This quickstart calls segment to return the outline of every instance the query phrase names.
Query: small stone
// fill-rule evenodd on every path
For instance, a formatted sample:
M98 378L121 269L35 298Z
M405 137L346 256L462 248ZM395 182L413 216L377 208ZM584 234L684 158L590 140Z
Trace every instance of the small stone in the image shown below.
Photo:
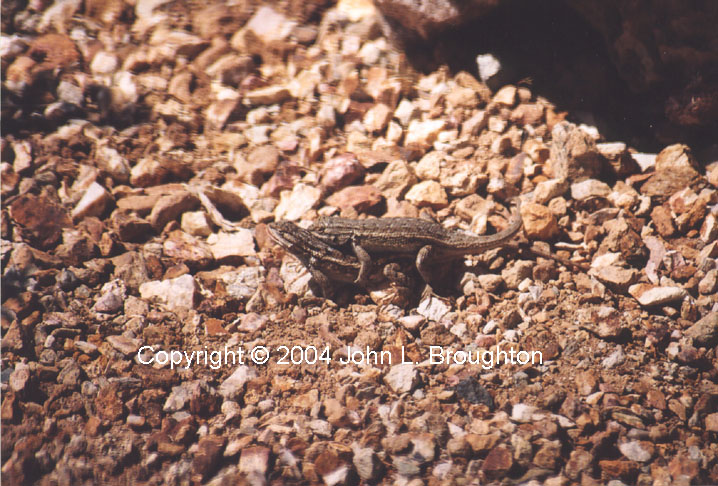
M162 246L163 252L166 256L180 262L184 263L193 268L205 268L212 262L214 258L209 246L202 241L180 230L176 230L169 233Z
M579 448L575 448L571 453L565 467L565 472L568 477L573 480L577 480L582 472L589 468L593 460L592 456L589 452Z
M255 313L251 312L246 314L242 316L238 330L242 332L255 332L263 329L268 321L268 317Z
M506 447L502 446L498 446L493 448L486 457L481 468L489 477L502 477L510 470L513 465L513 461L511 451Z
M321 172L321 184L328 192L333 192L348 186L363 177L365 170L354 153L346 153L335 157L325 163Z
M163 304L170 310L189 309L193 308L196 285L194 279L191 275L187 274L176 278L160 281L153 281L142 283L139 287L140 295L144 299Z
M698 286L698 290L700 294L706 295L710 295L718 292L718 269L713 269L708 271L704 277L699 281Z
M327 203L343 210L352 209L360 213L369 211L373 208L380 204L383 199L381 192L375 187L371 185L363 185L361 186L349 186L333 194L327 198Z
M700 347L711 347L718 343L718 312L709 312L708 314L684 331L685 336L690 337L693 341L694 345Z
M319 202L322 195L320 189L303 183L297 183L291 191L282 191L280 195L280 202L275 211L276 220L284 219L292 221L298 220L304 216L306 212L315 207Z
M714 432L718 432L718 413L712 413L705 416L705 427L707 431Z
M107 342L114 348L121 353L127 356L131 355L136 354L141 346L141 342L139 340L131 338L121 335L113 335L106 338Z
M609 265L597 268L593 268L590 273L609 288L616 292L625 293L631 285L635 283L639 277L639 271L633 268L623 268L616 265Z
M555 469L561 456L561 443L558 441L546 441L541 446L534 456L532 463L538 467L551 470Z
M534 202L538 204L547 204L549 201L566 193L569 187L568 182L560 179L550 179L545 181L539 182L536 186L534 193Z
M280 86L271 86L250 91L245 94L244 98L250 105L269 105L281 103L291 98L291 94L288 88L284 86Z
M118 67L119 63L117 58L114 54L104 51L99 51L93 58L90 64L90 70L96 74L109 74L115 71Z
M596 147L600 154L607 159L616 174L620 178L624 178L637 173L643 170L629 152L625 143L615 142L613 143L597 143Z
M197 445L197 450L195 453L192 464L192 472L202 477L206 477L215 471L221 459L223 450L227 440L224 436L210 435L200 439Z
M610 369L615 367L619 365L624 362L626 357L624 352L621 346L618 346L617 349L602 361L602 367L606 369Z
M651 212L651 218L659 234L665 238L671 237L675 232L675 228L672 215L669 209L662 205L662 206L655 206Z
M246 28L252 31L264 44L268 45L274 42L282 41L288 38L296 26L296 22L289 19L268 6L263 6L259 8L248 22ZM235 39L232 39L234 49L239 49L235 44Z
M534 265L534 261L518 260L501 272L501 276L509 289L518 289L519 285L526 279L531 279Z
M378 103L367 111L363 119L364 126L368 132L372 133L381 132L386 128L392 117L392 112L390 107L383 103Z
M501 88L494 96L492 100L495 103L509 107L511 107L515 104L516 100L517 88L511 85L508 85Z
M256 251L252 231L245 228L239 228L231 233L220 232L212 235L206 240L215 260L220 261L240 257L255 255Z
M666 172L678 170L691 170L697 173L700 171L699 166L692 153L690 148L686 145L680 144L674 144L665 148L656 156L655 165L656 172Z
M242 450L239 462L239 472L245 475L250 476L257 475L263 478L267 474L270 452L268 448L261 446L253 446Z
M629 287L628 291L640 304L647 307L652 306L665 305L683 300L687 294L686 290L679 287L665 286L657 286L649 284L639 283Z
M16 364L15 368L11 374L10 373L9 382L10 388L17 393L22 392L31 379L31 371L28 365L20 362Z
M437 181L427 180L414 185L406 194L405 199L419 207L429 206L435 208L442 208L448 206L448 199L446 193L441 185Z
M588 179L581 182L575 183L571 185L571 194L573 199L578 200L584 200L595 197L607 198L611 191L610 187L605 183L595 179Z
M232 400L241 395L245 384L249 381L257 377L257 371L245 365L239 365L235 371L226 379L220 384L218 391L226 400Z
M445 120L428 120L426 121L412 120L407 129L405 139L405 145L410 145L415 144L419 146L428 147L437 139L439 133L445 127Z
M183 231L193 236L206 237L213 233L206 213L203 211L190 211L182 214L181 223L181 227Z
M478 278L479 283L484 290L491 293L496 293L502 289L504 285L504 280L501 275L487 274L480 274Z
M419 374L414 365L410 363L405 364L392 365L384 378L384 381L396 394L407 393L414 389L419 383Z
M642 172L646 172L655 167L657 154L637 153L632 153L631 156L640 168Z
M521 206L521 216L523 220L523 225L526 236L530 239L545 240L550 240L557 236L559 231L558 224L555 217L549 208L535 203L528 203Z
M382 464L377 455L371 448L359 448L354 451L353 460L354 467L355 467L360 478L365 481L370 482L379 476L382 470Z
M167 223L177 219L183 213L195 209L199 203L198 198L194 195L187 192L181 192L164 196L159 199L152 210L148 218L151 225L158 231L162 231Z
M446 165L448 157L446 153L442 151L431 151L422 157L415 167L415 171L418 178L422 180L438 180L440 176L442 166Z
M633 440L635 441L622 442L618 447L621 453L629 460L637 462L646 462L650 460L653 455L654 447L650 442Z
M331 437L332 433L332 426L329 422L322 420L313 420L309 423L309 427L314 434L318 436L326 438Z
M532 421L534 414L538 411L537 407L521 403L520 403L513 406L512 410L511 419L514 421L522 423L527 423Z
M407 190L417 182L417 179L409 165L402 160L395 160L389 164L374 184L387 198L401 198Z
M151 157L143 157L138 163L134 165L130 171L130 184L136 187L148 187L162 183L165 178L168 174L168 170L155 158Z

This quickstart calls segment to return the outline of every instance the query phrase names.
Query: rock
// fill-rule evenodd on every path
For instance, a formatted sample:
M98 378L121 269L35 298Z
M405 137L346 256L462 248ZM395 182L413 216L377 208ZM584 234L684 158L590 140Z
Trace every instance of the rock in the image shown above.
M249 477L257 476L264 478L267 472L269 463L270 451L268 448L261 446L253 446L242 449L239 462L239 472Z
M504 280L501 275L487 274L480 274L478 278L479 283L484 290L491 293L496 293L503 288L504 284Z
M440 184L437 181L427 180L414 185L407 193L405 199L419 207L429 206L435 208L442 208L448 206L448 199L446 193Z
M509 289L518 289L520 283L526 279L532 278L534 263L530 261L523 260L519 260L501 271L501 276Z
M114 280L103 285L100 296L93 307L95 312L108 313L112 314L122 309L126 294L126 288L119 280Z
M681 171L685 170L695 172L697 175L700 169L690 149L687 145L679 144L674 144L665 148L656 156L655 165L656 172Z
M555 441L548 441L544 442L534 456L532 463L538 467L551 470L555 469L561 457L561 442L557 440Z
M669 209L664 206L655 206L651 213L651 218L659 234L665 238L671 237L675 232L675 228L673 222L673 217Z
M378 103L367 111L363 119L363 124L367 131L371 133L382 132L387 126L391 120L392 116L392 111L390 107L383 103Z
M183 213L194 209L198 206L199 202L198 198L194 195L187 192L181 192L176 194L167 195L160 198L152 210L148 218L151 225L158 231L162 231L167 223L177 219Z
M617 177L624 178L634 174L639 173L642 169L627 148L625 143L616 142L612 143L599 143L595 145L599 152L611 165Z
M533 201L538 204L547 204L549 201L566 193L569 187L568 182L558 179L550 179L538 183L535 188Z
M255 313L249 313L242 316L238 330L242 332L255 332L263 329L268 321L268 317Z
M634 440L631 441L620 443L618 447L621 453L629 460L637 462L646 462L650 460L653 455L654 447L652 443L645 441L640 441Z
M360 186L349 186L333 194L326 199L329 205L335 206L343 210L352 209L360 213L369 211L380 203L383 199L381 192L376 187L369 185L364 185Z
M246 93L244 99L252 105L270 105L283 102L291 98L291 95L288 88L284 86L268 86L270 87L256 89Z
M418 371L413 364L408 363L406 364L399 364L391 366L384 378L384 381L396 394L407 393L413 390L419 383L419 375Z
M218 390L220 395L221 395L227 400L232 400L240 396L244 390L244 387L247 382L257 377L257 372L248 366L244 365L239 365L231 375L221 383Z
M554 215L547 207L533 203L528 203L521 206L521 215L523 222L524 231L528 239L549 240L554 238L558 235L559 229L558 224Z
M618 345L617 349L602 361L602 367L606 369L610 369L615 367L619 365L625 361L625 354L622 347Z
M215 260L220 261L228 258L249 256L256 254L254 241L251 230L243 228L239 228L231 233L220 232L212 235L206 240Z
M162 183L167 176L169 172L156 158L148 157L143 157L130 171L130 183L136 187L149 187Z
M585 177L592 178L599 178L605 169L604 159L597 150L593 139L586 132L572 124L563 122L554 126L551 135L552 139L549 162L549 176L562 180L575 181Z
M711 347L718 343L718 312L709 312L708 314L684 331L685 336L689 337L692 339L695 346L704 347Z
M121 335L116 335L114 336L108 336L107 341L111 346L124 355L129 356L137 353L142 344L139 340L131 338Z
M280 195L280 201L275 210L275 216L277 220L284 219L294 221L298 220L308 211L313 208L319 203L321 196L321 189L301 183L297 183L291 191L282 191Z
M418 178L422 180L438 180L440 176L442 166L446 166L449 158L445 152L439 151L431 151L422 157L415 168L415 172Z
M382 471L382 464L377 455L371 448L358 448L354 450L353 463L358 475L363 481L371 482L379 476Z
M642 305L647 307L651 306L664 305L680 301L688 294L685 290L679 287L663 286L656 286L648 284L639 283L629 287L628 292Z
M182 214L181 223L181 227L183 231L193 236L206 237L210 235L212 231L207 215L204 211L190 211Z
M27 364L21 362L16 364L15 368L10 375L9 380L9 386L14 392L19 393L23 391L28 383L31 381L32 374L30 368Z
M189 235L180 230L176 230L169 233L163 244L163 253L168 257L184 263L193 268L206 268L213 260L213 255L209 246L200 240Z
M439 133L445 127L445 120L428 120L426 121L412 120L407 128L404 144L409 145L415 144L422 147L429 147L437 138Z
M712 413L705 416L705 430L712 432L718 432L718 413Z
M193 473L205 478L216 469L221 459L223 450L227 440L224 436L210 435L200 439L197 446L198 449L193 457L192 468Z
M480 403L486 405L490 410L494 410L494 401L492 396L489 391L485 388L473 377L469 377L459 382L454 388L455 393L460 399L468 401L469 403L476 404Z
M589 468L593 460L592 456L589 452L579 448L572 451L565 467L565 472L568 477L573 480L577 480L582 472Z
M511 419L518 422L523 423L527 423L532 421L534 414L538 411L537 407L521 403L514 405L512 409Z
M195 285L194 278L190 275L182 275L182 276L172 279L142 283L139 287L141 298L165 305L169 310L189 309L193 308L194 304Z
M326 162L322 168L320 183L328 192L333 192L350 185L364 176L365 170L354 153L346 153L335 157Z
M64 227L70 226L71 222L67 214L61 206L44 195L37 196L30 194L23 194L11 202L9 211L10 216L20 227L15 229L20 232L24 239L28 239L36 244L39 249L44 249L52 247L59 242Z
M417 179L409 165L402 160L395 160L389 164L374 184L387 198L401 198L407 190L417 182Z
M699 281L698 286L698 292L704 295L709 295L718 292L718 269L713 269L708 271L704 277Z
M633 284L638 280L639 276L638 270L631 268L626 269L615 265L609 265L591 269L590 273L609 288L614 291L620 293L625 293L629 288Z
M513 465L513 460L511 452L507 447L502 446L498 446L493 448L486 457L481 468L484 473L489 477L502 477L510 470Z
M596 179L588 179L581 182L575 183L571 185L571 194L573 199L578 200L584 200L595 197L601 197L606 198L611 192L610 186Z

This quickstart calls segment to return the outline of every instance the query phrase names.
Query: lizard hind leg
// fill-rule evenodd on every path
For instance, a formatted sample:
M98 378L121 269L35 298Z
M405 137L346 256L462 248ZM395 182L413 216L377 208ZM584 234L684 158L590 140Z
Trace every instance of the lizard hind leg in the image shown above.
M417 254L416 261L416 267L422 278L427 285L429 285L431 278L431 273L428 267L430 262L433 249L432 245L426 245L419 250Z

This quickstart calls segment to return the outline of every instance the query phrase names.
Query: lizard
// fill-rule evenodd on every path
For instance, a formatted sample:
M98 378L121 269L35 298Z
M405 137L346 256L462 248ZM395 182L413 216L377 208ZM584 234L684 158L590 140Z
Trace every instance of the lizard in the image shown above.
M342 251L316 236L313 232L307 230L290 221L280 220L267 225L269 236L275 243L299 259L311 274L314 281L320 288L324 297L331 297L333 293L332 282L356 284L362 265L356 257ZM398 264L382 261L382 272L371 274L361 285L366 288L372 285L380 285L386 281L404 287L409 285L407 277L402 273Z
M488 250L502 246L512 239L522 228L522 220L520 216L520 199L517 198L516 209L507 228L493 235L477 236L464 231L447 229L439 223L417 218L378 218L361 220L337 217L320 217L309 229L322 241L336 249L349 246L359 262L360 266L355 283L362 284L371 272L372 255L415 255L415 265L425 283L429 285L430 275L427 264L457 259L469 254L480 254Z

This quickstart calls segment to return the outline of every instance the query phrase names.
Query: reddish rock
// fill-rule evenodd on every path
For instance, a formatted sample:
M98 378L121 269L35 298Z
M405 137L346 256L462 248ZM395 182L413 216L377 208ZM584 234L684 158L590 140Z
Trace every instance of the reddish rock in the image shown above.
M352 209L360 213L369 211L382 201L383 197L380 191L374 187L369 185L362 186L349 186L335 193L327 199L327 203L333 206L339 207L343 210Z
M198 449L193 458L192 469L193 473L205 478L211 474L218 466L227 440L225 436L209 435L201 439L198 443Z
M334 157L326 162L322 168L320 184L329 192L333 192L341 189L357 181L363 176L365 171L356 155L352 153L347 153Z
M513 460L511 450L504 446L499 446L492 449L486 457L482 466L482 470L490 477L504 477L513 465Z
M70 226L71 221L66 211L58 204L44 195L37 196L30 194L25 194L14 200L10 207L10 216L19 226L20 234L34 243L41 249L51 248L59 242L64 227Z

